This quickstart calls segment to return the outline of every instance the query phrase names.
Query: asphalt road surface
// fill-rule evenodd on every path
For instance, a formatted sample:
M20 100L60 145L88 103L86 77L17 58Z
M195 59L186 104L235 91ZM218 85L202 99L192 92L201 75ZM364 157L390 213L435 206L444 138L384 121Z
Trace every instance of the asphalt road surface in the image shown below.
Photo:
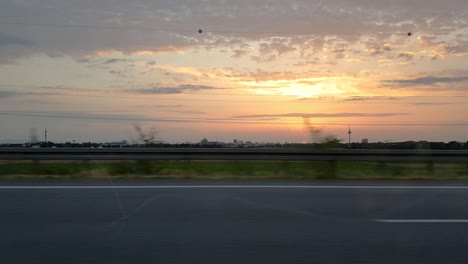
M468 186L443 183L353 182L263 182L150 181L144 182L43 183L23 182L0 183L0 263L237 263L425 263L468 263Z

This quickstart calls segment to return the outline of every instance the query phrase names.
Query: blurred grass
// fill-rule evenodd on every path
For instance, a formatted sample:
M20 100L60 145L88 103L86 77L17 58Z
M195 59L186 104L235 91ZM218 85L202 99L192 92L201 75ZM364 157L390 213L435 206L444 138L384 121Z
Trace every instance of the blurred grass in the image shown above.
M445 180L468 179L468 164L460 164L438 163L431 164L419 163L390 163L352 162L191 162L187 161L173 162L159 162L137 161L131 162L95 163L89 162L59 163L8 163L0 164L0 179L103 179L107 178L124 179L152 179L189 178L212 179L383 179L414 180L418 179Z

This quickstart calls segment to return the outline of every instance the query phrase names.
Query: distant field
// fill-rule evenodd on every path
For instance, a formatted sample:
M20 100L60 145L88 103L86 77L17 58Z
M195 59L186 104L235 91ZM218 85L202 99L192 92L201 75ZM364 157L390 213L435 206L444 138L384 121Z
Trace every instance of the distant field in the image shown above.
M71 162L24 163L20 162L0 164L0 179L6 180L19 179L104 179L108 178L115 179L167 179L171 178L204 179L351 179L391 179L400 180L405 179L416 180L420 179L443 180L468 180L468 164L454 164L440 163L432 164L406 163L339 162L143 162L117 162L105 163L83 162Z

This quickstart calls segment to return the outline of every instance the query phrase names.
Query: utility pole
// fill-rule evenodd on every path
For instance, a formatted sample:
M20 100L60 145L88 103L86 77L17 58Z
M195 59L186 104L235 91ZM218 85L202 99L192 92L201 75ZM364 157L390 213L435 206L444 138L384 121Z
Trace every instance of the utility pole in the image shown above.
M351 136L352 132L351 131L350 125L349 123L349 128L348 133L349 139L348 144L350 148L351 146Z

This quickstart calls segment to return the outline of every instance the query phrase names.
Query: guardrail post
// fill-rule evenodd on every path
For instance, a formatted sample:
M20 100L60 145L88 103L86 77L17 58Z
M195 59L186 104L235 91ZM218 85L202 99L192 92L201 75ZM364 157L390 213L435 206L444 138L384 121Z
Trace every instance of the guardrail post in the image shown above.
M282 164L281 168L284 174L285 175L289 175L290 173L290 165L288 161L286 160L285 159L282 163Z
M379 169L384 170L386 170L387 166L386 161L379 161L378 164Z
M138 159L135 164L136 168L136 172L139 174L151 174L152 172L152 165L150 160Z
M427 173L430 175L433 175L434 173L434 163L433 161L429 161L427 164L426 169L427 169Z
M337 178L337 161L333 160L329 160L331 161L328 161L329 167L330 177L333 179Z
M85 165L84 166L84 171L82 173L87 176L85 177L90 177L92 174L92 165L90 161L90 160L85 159L81 161L81 164Z

